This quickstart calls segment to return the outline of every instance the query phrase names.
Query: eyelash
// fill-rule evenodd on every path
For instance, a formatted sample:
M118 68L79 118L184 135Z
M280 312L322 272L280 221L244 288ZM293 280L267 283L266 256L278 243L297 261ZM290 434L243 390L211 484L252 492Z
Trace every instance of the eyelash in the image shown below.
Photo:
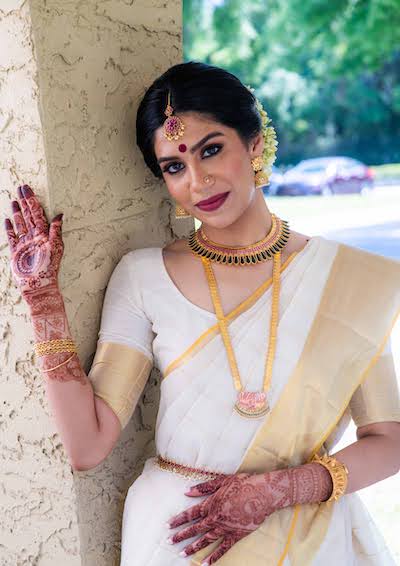
M181 167L178 171L173 171L173 172L169 170L172 166L176 165L180 165L180 163L178 162L175 162L171 163L163 169L163 172L171 175L175 175L183 170ZM214 148L216 148L219 150L204 158L208 158L218 154L222 148L222 144L213 144L204 148L204 152Z

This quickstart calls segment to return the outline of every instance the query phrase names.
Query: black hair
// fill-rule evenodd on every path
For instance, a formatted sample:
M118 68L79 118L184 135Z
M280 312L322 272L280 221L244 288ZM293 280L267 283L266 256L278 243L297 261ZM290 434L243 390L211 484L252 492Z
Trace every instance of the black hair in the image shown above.
M189 62L174 65L156 79L146 92L138 107L136 122L137 143L147 165L156 177L163 177L154 152L154 135L156 130L163 125L166 118L164 112L167 105L169 91L172 106L175 113L194 112L200 113L228 127L235 129L242 140L247 145L262 129L261 117L256 106L256 99L249 89L234 75L224 69L198 62Z

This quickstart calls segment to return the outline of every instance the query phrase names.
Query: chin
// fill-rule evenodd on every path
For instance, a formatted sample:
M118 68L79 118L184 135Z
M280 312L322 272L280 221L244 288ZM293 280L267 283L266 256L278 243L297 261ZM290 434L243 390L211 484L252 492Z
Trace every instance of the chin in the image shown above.
M225 212L215 216L214 218L208 217L210 218L198 218L199 221L206 226L209 226L213 228L220 229L225 229L232 225L237 219L236 217L232 217L232 214L229 214L229 212Z

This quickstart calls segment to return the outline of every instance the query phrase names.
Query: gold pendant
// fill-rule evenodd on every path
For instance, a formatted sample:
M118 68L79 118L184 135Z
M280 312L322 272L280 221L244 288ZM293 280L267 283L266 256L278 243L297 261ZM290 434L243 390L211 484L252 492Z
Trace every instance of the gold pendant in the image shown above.
M257 418L263 416L269 412L270 408L267 400L267 396L266 392L250 392L242 390L238 394L237 400L234 407L235 409L241 416L249 418Z

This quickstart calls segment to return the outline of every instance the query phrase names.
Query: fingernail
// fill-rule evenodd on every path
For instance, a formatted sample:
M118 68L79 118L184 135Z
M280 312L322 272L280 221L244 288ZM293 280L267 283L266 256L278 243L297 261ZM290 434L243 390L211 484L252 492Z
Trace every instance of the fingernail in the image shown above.
M25 198L29 198L29 197L33 196L33 192L29 186L27 185L23 185L22 190L23 194Z
M18 212L20 212L20 207L18 202L16 201L12 201L11 205L12 207L12 211L13 213Z
M63 216L62 212L61 214L60 214L55 217L54 216L54 221L58 221L62 220Z
M22 191L22 186L19 186L17 190L18 194L18 197L21 199L25 198L24 197Z
M181 556L186 557L187 555L186 551L184 550L183 550L178 554Z
M174 544L173 538L171 537L166 540L167 543L172 545L173 544Z
M203 566L209 566L209 563L208 562L204 562L200 565Z
M10 220L11 219L6 218L4 222L5 227L6 229L10 229L12 228L12 224Z

